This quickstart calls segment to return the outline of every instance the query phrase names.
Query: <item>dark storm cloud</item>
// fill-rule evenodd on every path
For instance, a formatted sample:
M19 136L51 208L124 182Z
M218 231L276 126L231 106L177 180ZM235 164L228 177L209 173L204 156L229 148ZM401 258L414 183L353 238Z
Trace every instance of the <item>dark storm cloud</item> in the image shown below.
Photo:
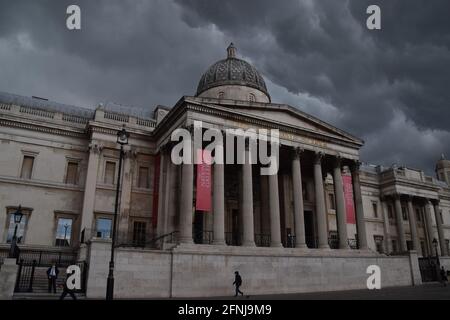
M280 1L282 6L274 8L272 1L228 1L223 11L217 1L180 1L185 7L184 19L192 26L217 25L228 37L235 38L245 55L250 57L270 80L295 94L306 93L323 99L339 109L341 116L333 123L366 139L366 147L361 151L364 160L388 164L395 162L421 167L431 172L435 161L441 152L450 153L449 143L450 93L448 86L450 79L450 21L448 17L450 1L363 1L359 0L349 1L322 0L316 1ZM366 8L371 4L380 5L382 12L382 31L369 31L366 27Z
M363 138L367 142L361 153L363 160L382 164L401 163L432 171L435 161L443 151L450 157L449 137L450 99L450 24L448 16L450 2L443 0L338 1L334 0L277 1L267 0L227 1L209 0L149 1L139 0L117 1L0 1L0 90L27 95L42 95L61 102L94 106L98 102L108 100L130 105L149 106L160 104L173 105L183 94L194 94L199 77L209 65L224 56L224 49L230 41L234 41L241 55L252 62L264 74L274 101L290 103ZM69 4L78 4L82 11L82 30L75 32L65 29L65 10ZM382 10L382 31L370 31L365 29L368 4L378 4Z

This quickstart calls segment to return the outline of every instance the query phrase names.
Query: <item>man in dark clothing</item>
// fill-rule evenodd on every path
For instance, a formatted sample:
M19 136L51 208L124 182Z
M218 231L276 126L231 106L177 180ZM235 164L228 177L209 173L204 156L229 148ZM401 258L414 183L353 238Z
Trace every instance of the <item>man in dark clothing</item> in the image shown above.
M53 293L56 293L56 282L58 275L59 271L55 263L53 263L51 267L47 269L48 283L48 293L52 293L51 292L53 288Z
M77 299L74 293L74 290L69 289L67 286L67 279L72 275L68 273L63 285L62 284L63 291L59 299L62 300L66 297L67 294L69 294L73 300L77 300ZM75 271L72 273L73 274Z
M440 273L442 284L443 282L443 286L446 286L448 281L447 274L447 273L444 268L445 267L441 267Z
M235 285L235 297L237 297L239 293L242 295L243 295L243 292L240 291L239 288L242 284L242 280L241 276L240 276L238 271L235 271L235 282L234 280L233 285Z

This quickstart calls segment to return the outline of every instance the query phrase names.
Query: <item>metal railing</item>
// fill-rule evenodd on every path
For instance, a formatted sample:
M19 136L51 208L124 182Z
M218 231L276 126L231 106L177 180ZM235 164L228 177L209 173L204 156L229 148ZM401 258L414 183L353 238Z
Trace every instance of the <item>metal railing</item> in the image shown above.
M205 231L202 230L198 231L194 231L193 235L194 239L194 243L199 244L212 244L213 242L213 231L209 231L207 230Z
M31 264L35 260L38 266L50 266L54 263L58 266L67 266L73 264L77 261L78 254L74 251L61 251L39 250L21 248L19 253L17 257L17 261L22 261L27 264Z
M226 244L232 246L241 246L242 244L242 236L240 233L232 232L225 232L225 236Z
M261 247L270 247L271 243L271 238L270 234L255 234L255 242L256 246Z

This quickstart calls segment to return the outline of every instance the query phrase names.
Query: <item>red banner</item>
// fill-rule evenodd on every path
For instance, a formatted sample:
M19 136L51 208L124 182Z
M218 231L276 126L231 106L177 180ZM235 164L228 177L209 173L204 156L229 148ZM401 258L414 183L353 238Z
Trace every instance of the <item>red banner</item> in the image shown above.
M197 165L196 195L196 210L205 211L211 211L211 165L204 162L211 163L211 153L206 150L197 150L198 159L200 159L201 163Z
M154 170L153 189L153 193L152 214L152 224L155 229L157 226L158 213L159 195L159 191L160 169L160 153L155 156L154 166Z
M351 175L344 175L342 176L343 180L343 184L345 201L346 213L346 217L347 223L351 224L355 224L356 223L355 214L355 210L353 197L353 193L352 180Z

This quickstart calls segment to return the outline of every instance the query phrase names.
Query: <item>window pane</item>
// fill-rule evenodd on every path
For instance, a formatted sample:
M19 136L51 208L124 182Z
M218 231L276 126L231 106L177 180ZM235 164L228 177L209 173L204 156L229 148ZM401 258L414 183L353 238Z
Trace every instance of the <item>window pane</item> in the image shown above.
M148 182L149 178L148 180L149 171L147 167L140 167L139 170L139 188L147 188L149 187Z
M27 217L26 215L23 215L20 223L18 226L16 235L17 241L18 244L23 243L23 235L24 237L26 223ZM7 243L11 243L11 241L13 237L16 224L15 225L14 218L14 214L10 214L9 224L8 228L7 239Z
M31 179L32 170L34 162L34 157L30 156L24 156L21 172L21 178L26 179Z
M139 222L135 221L134 223L133 236L133 241L134 245L142 246L145 245L146 236L145 231L146 227L146 223L144 222Z
M378 217L378 214L377 203L372 203L373 209L374 217Z
M110 161L106 162L105 174L105 178L104 180L105 184L114 184L115 168L115 163L113 162L108 162Z
M112 222L112 220L111 219L103 218L98 218L96 224L96 237L100 238L107 239L111 238Z
M66 218L58 218L57 228L56 235L56 240L55 245L58 246L70 246L71 241L72 223L72 219Z
M66 184L77 184L78 168L78 163L74 162L69 162L67 166L66 180Z

